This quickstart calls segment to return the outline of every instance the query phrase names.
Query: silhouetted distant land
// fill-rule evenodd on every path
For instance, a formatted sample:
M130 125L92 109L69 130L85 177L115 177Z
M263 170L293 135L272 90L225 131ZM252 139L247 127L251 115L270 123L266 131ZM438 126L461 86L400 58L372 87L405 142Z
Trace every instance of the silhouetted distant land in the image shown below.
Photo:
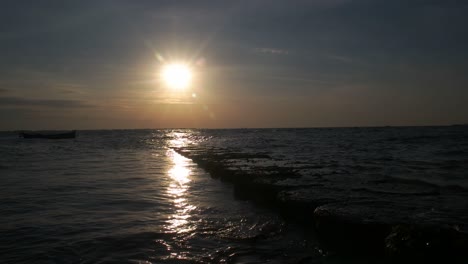
M464 123L462 124L453 124L450 126L468 126L468 123Z

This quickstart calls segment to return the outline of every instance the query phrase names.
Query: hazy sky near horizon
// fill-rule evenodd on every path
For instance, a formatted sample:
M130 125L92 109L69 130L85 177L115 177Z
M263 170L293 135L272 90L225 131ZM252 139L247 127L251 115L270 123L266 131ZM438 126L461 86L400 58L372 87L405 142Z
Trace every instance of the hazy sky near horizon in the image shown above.
M0 130L198 127L204 128L246 127L378 126L383 125L441 125L468 122L468 1L346 0L330 0L160 1L156 0L48 1L0 1ZM163 64L178 60L189 64L194 72L191 87L182 91L171 90L162 83L158 75Z

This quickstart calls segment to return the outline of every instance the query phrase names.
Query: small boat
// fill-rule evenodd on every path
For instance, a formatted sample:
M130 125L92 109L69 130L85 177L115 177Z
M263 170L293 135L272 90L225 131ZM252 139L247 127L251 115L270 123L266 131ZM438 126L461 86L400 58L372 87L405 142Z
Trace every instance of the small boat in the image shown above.
M20 137L27 138L33 138L52 139L68 139L75 138L76 136L76 130L72 130L74 131L59 133L49 133L29 132L20 132Z

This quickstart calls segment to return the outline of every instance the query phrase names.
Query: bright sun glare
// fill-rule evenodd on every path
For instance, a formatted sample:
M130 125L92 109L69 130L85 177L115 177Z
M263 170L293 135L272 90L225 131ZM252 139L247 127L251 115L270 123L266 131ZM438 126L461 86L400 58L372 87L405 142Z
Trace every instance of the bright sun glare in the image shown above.
M182 89L187 88L190 84L192 76L192 73L190 69L187 65L178 63L169 64L164 66L162 70L162 78L167 85L171 88L176 89Z

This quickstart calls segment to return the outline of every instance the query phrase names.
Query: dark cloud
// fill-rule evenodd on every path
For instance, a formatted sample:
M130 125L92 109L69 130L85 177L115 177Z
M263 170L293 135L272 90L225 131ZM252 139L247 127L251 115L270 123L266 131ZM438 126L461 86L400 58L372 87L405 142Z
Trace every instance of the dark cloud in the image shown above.
M5 107L36 107L59 108L83 108L91 107L93 106L83 101L77 100L71 100L39 99L33 99L17 97L0 97L0 106Z
M256 48L255 50L256 52L265 53L276 55L288 55L290 51L276 48L267 48L263 47L265 48Z

